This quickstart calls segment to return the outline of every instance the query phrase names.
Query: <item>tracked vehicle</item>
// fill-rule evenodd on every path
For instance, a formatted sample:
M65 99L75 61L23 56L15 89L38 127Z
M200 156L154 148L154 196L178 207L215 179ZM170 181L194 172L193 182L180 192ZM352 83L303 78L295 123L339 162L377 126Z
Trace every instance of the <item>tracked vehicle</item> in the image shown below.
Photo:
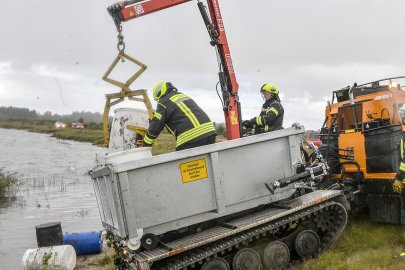
M308 258L316 257L333 243L344 229L347 219L346 209L342 205L342 192L338 190L314 190L313 186L328 172L326 166L322 163L307 167L301 166L301 134L305 131L300 125L282 130L191 149L151 157L149 148L135 149L107 155L92 175L103 225L121 251L121 266L133 269L232 269L260 269L265 266L270 269L289 268Z
M112 153L103 158L91 173L101 216L102 224L119 253L116 263L118 268L142 270L157 269L236 269L285 269L294 267L304 260L317 256L332 245L344 229L347 221L346 201L342 190L319 190L315 187L328 175L328 165L320 155L308 163L303 160L301 151L304 127L298 124L288 128L268 133L244 137L241 125L241 114L237 84L218 1L207 0L208 10L202 2L197 3L210 37L210 44L215 47L218 57L220 87L228 141L156 156L152 156L149 148L138 148ZM184 0L139 1L133 0L115 4L107 8L118 29L118 59L126 58L122 32L122 22L190 1ZM128 93L131 79L125 83L113 82Z
M403 85L405 81L405 76L389 78L358 85L356 84L334 91L332 101L325 109L325 122L320 135L322 143L320 149L330 168L330 182L335 184L334 188L345 190L348 197L355 206L366 207L369 211L371 219L375 221L405 225L405 204L402 179L397 179L401 156L400 142L404 132L404 117L405 89Z

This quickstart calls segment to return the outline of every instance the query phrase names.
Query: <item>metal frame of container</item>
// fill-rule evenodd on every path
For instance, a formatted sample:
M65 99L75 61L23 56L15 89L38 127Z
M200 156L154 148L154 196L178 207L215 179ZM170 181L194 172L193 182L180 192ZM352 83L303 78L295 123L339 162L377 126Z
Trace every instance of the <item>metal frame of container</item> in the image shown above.
M123 239L129 239L129 244L136 245L144 233L152 233L157 235L191 225L225 216L266 204L291 197L295 190L294 186L279 189L274 195L269 194L264 183L287 177L295 173L295 165L301 162L301 155L300 151L301 135L304 131L303 126L295 125L293 127L281 130L186 150L136 160L136 151L133 157L127 153L125 158L117 162L107 157L104 164L94 169L92 176L103 227Z

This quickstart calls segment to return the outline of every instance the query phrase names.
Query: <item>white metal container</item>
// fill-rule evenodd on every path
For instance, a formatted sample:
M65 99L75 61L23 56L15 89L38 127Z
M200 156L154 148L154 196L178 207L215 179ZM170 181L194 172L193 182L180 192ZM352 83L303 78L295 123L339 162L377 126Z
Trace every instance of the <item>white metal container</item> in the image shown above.
M74 270L76 263L76 253L74 249L71 245L62 245L58 246L44 247L33 249L27 249L23 255L22 264L24 270L38 270L46 268L47 269L70 270Z
M149 125L148 111L134 108L119 108L114 111L114 118L111 126L109 146L110 151L113 152L127 150L135 148L134 140L136 135L134 132L127 128L128 125L131 125L145 128L147 129Z

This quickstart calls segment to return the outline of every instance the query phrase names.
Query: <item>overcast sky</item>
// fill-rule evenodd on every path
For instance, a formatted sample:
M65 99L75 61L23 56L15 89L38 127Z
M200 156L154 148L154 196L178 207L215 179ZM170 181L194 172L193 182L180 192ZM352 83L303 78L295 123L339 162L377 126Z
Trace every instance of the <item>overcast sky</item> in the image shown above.
M393 76L405 75L405 1L401 0L305 0L220 0L220 4L238 82L243 118L248 119L259 114L262 101L259 91L261 85L268 82L278 85L285 110L285 127L297 122L304 124L307 129L317 129L322 125L324 109L327 100L331 98L331 91L355 82L362 83ZM101 77L117 54L115 25L105 9L115 1L95 0L77 1L31 0L27 1L3 1L0 19L0 106L27 107L41 112L50 111L63 114L75 111L103 111L105 94L120 91L116 87L102 81ZM215 91L215 86L218 80L215 51L209 44L209 38L195 1L185 4L127 22L123 26L127 53L148 65L148 70L133 84L133 89L145 88L150 90L157 80L169 80L180 90L193 97L215 122L224 122L220 102ZM127 63L118 66L119 70L113 74L118 79L126 79L137 70ZM133 103L125 103L126 108Z

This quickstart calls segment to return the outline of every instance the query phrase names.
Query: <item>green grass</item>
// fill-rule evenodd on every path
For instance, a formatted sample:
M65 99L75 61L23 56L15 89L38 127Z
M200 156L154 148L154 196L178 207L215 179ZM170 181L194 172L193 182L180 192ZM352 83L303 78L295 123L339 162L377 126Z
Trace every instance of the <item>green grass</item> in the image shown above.
M175 151L176 143L174 136L168 133L164 132L162 132L157 139L155 144L152 147L152 154L155 155L163 154L166 153Z
M316 259L307 261L298 269L307 270L322 270L326 269L335 270L351 269L355 270L360 269L405 269L405 256L401 256L401 253L405 252L405 231L401 226L397 225L383 224L372 222L365 216L355 217L352 216L343 233L332 248Z
M115 270L116 268L114 264L114 260L113 256L107 255L105 255L105 256L98 260L98 266L99 266L104 270Z
M19 184L19 182L17 178L14 174L10 174L6 172L4 172L1 168L0 171L0 199L2 199L7 196L13 196Z

